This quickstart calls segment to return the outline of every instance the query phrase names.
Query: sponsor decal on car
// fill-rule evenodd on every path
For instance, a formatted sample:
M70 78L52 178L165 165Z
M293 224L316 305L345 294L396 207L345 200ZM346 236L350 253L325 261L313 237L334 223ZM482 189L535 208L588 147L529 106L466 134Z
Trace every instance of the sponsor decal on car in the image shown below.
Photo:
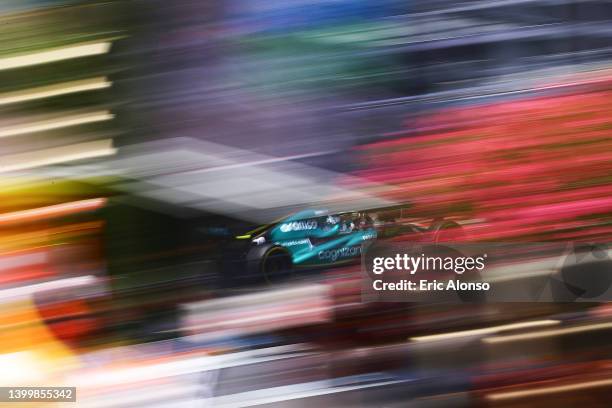
M353 246L349 247L345 247L336 249L323 250L318 253L319 259L324 260L332 261L333 262L339 259L358 256L361 255L362 250L362 246Z
M318 225L317 221L313 220L309 220L305 221L297 221L284 223L280 225L280 231L284 232L299 231L311 230L316 229Z
M367 232L369 233L364 233L361 238L363 239L361 240L369 240L376 239L377 237L376 233L372 232Z
M310 240L308 239L299 239L297 240L282 241L276 242L274 243L280 245L287 247L305 244L312 246Z

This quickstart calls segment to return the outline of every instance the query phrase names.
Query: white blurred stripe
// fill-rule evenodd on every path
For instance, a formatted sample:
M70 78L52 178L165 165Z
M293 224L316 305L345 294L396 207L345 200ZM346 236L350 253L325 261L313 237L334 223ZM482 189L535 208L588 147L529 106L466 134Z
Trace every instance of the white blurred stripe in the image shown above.
M562 328L554 330L546 330L533 333L517 334L515 335L499 336L483 339L483 342L490 344L494 344L528 340L538 339L563 335L579 333L589 331L612 329L612 322L605 322L607 323L602 323L587 325Z
M96 282L97 280L94 276L90 275L78 277L54 280L36 284L0 290L0 301L13 300L17 298L21 298L30 296L36 293L52 290L77 287L80 286L90 285Z
M219 171L248 167L264 165L284 162L328 155L338 152L330 149L329 151L321 151L312 153L289 156L268 158L262 159L255 161L240 163L235 163L223 165L190 171L185 173L194 173L198 174Z
M499 401L519 398L539 396L551 394L575 391L592 388L612 386L612 379L605 379L603 380L599 380L559 386L544 387L526 390L513 391L502 393L498 393L487 395L485 399L492 401Z
M286 359L309 355L309 352L293 352L289 354L278 354L268 355L272 351L278 353L283 352L277 348L261 349L216 356L201 356L176 359L159 363L145 364L125 368L93 370L88 372L78 373L69 379L69 383L80 388L89 388L96 389L109 386L123 386L129 384L143 383L154 380L220 369Z
M9 374L11 375L3 375L0 379L0 385L4 386L22 384L32 384L39 383L45 379L44 368L45 364L41 360L33 351L21 351L6 353L0 350L0 372Z
M460 337L490 334L502 331L514 330L537 327L556 325L560 323L558 320L542 320L538 321L522 322L489 327L478 329L459 331L439 334L415 337L410 338L411 341L419 342L441 340L445 340Z
M178 406L179 403L196 402L199 394L203 386L192 380L192 385L186 382L182 384L177 382L166 384L161 383L154 386L144 383L138 386L133 386L125 391L108 389L100 390L93 390L90 395L88 390L78 389L78 397L79 407L98 408L131 407L136 406L157 407L161 407L171 402L172 406Z
M43 51L28 54L2 58L0 60L0 70L4 70L55 62L64 60L89 56L104 54L110 50L111 42L98 42L100 43L83 44Z
M193 302L181 306L185 311L193 313L196 312L210 313L216 311L227 311L229 308L246 307L252 308L258 305L269 305L273 302L277 304L289 301L293 302L297 299L309 299L314 298L321 299L327 299L329 296L329 287L322 284L303 284L299 286L290 286L258 292L245 294L232 297Z
M0 94L0 106L10 104L30 101L79 92L103 89L111 86L111 83L104 77L97 77L88 79L61 83L12 92Z
M6 273L7 270L15 269L27 266L38 265L46 263L47 259L47 253L42 251L38 252L8 256L7 255L0 257L0 273ZM0 215L0 223L1 219L2 215Z
M331 320L332 301L329 296L329 286L315 284L269 290L259 293L255 293L236 296L229 298L210 300L184 305L185 315L181 329L186 332L194 335L193 340L200 341L230 335L261 332L281 328L286 328L298 325L322 323Z
M375 383L334 387L329 381L324 380L305 383L288 385L233 394L212 398L211 405L217 408L237 408L271 404L286 401L295 400L359 390L402 383L404 380L394 380Z
M15 171L79 160L106 156L115 154L117 150L112 147L112 139L105 139L94 141L81 143L35 151L10 155L2 156L0 162L0 172L6 172Z
M114 115L108 111L100 111L86 114L70 115L59 118L47 120L21 125L12 126L0 129L0 138L15 136L28 133L32 133L63 128L68 127L110 120L114 118Z
M274 312L270 310L258 310L252 313L256 315L247 315L246 317L234 318L227 317L226 319L212 320L206 323L190 325L182 329L190 332L195 332L205 330L227 330L227 327L234 326L233 330L249 332L256 331L264 331L271 328L267 326L282 328L309 323L324 322L329 320L328 315L331 307L327 305L323 307L307 307L306 305L295 310ZM293 320L287 323L287 319Z

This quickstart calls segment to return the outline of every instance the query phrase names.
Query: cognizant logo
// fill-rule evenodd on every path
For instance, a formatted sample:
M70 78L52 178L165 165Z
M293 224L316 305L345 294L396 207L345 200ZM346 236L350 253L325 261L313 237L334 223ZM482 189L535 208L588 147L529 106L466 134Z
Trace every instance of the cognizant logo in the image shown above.
M337 259L351 257L360 255L362 250L361 246L353 246L351 247L347 247L336 249L324 250L319 252L318 255L319 259L323 260L327 260L336 261Z

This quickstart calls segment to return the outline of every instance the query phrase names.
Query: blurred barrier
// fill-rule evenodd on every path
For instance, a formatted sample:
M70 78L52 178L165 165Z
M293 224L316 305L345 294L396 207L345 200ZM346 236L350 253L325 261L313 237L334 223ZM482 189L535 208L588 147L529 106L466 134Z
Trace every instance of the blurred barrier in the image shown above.
M375 219L380 237L400 245L420 239L436 244L452 242L601 242L612 239L610 33L611 3L593 0L447 1L346 0L100 1L4 1L0 6L0 278L0 385L77 386L78 407L379 407L558 406L609 407L611 306L590 302L610 286L607 246L574 245L561 257L521 256L494 265L490 279L508 295L525 289L524 281L547 283L522 299L558 301L473 304L362 302L361 270L355 266L300 272L278 286L218 287L213 258L223 256L204 233L226 223L264 223L302 208L360 211L377 205L400 207Z
M314 325L329 322L331 318L332 304L328 288L324 285L302 285L300 286L229 297L184 305L184 318L182 331L196 341L215 340L220 338L237 337L267 332L299 326Z

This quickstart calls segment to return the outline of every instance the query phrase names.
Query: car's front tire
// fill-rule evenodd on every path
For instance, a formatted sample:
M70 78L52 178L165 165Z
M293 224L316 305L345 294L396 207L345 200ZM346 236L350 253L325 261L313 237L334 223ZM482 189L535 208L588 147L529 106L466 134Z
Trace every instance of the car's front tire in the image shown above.
M291 257L287 250L281 247L271 247L264 255L261 262L261 271L266 281L271 284L276 283L280 280L287 278L291 274L292 268L292 262Z
M252 248L248 256L250 275L254 275L258 280L261 279L270 284L276 283L283 279L289 277L293 269L291 254L286 249L281 246L275 245L265 245Z

